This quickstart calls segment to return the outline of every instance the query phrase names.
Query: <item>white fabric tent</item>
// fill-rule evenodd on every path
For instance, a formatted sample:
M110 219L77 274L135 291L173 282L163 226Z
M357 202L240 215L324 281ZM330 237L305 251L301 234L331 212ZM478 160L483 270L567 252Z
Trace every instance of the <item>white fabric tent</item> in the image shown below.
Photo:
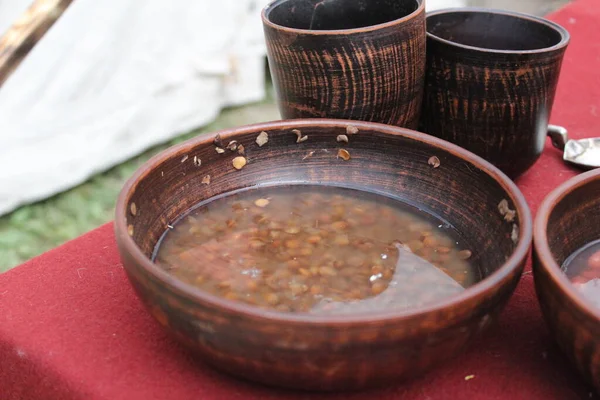
M267 0L173 0L169 1L155 0L76 0L40 42L0 90L0 215L22 204L44 198L82 182L94 174L136 155L146 148L212 121L223 107L258 100L264 97L264 58L265 50L260 13ZM24 0L0 1L0 29L5 30L30 3Z
M75 0L0 90L0 216L23 204L42 199L81 183L97 172L105 170L137 154L151 146L208 123L215 118L223 107L259 100L264 97L264 60L265 50L260 12L269 0L144 0ZM0 0L0 32L4 32L29 5L30 0ZM429 8L462 5L463 0L430 0Z

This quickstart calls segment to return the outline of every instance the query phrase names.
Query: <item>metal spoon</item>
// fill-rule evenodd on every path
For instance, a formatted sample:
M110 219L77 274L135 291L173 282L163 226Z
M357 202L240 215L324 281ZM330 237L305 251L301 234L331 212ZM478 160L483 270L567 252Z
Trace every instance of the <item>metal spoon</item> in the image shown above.
M568 139L567 130L563 127L555 125L548 125L548 135L551 139L554 147L563 151L563 159L564 161L585 169L597 168L600 167L600 138L590 138L575 140Z

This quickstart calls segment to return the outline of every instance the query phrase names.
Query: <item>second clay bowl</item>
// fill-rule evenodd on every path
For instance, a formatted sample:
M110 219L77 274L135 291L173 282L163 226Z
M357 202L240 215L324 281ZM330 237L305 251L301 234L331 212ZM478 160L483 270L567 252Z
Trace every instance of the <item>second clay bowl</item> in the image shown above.
M600 168L577 176L571 179L552 192L543 202L536 217L534 231L534 274L536 290L544 317L558 344L580 373L600 391L600 310L587 300L583 296L568 279L561 267L568 257L586 244L600 239Z

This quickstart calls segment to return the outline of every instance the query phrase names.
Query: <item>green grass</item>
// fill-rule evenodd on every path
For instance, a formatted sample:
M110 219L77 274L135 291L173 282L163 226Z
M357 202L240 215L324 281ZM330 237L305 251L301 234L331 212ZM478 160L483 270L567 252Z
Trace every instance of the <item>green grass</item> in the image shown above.
M0 272L3 272L29 259L80 235L102 224L110 221L113 217L115 200L123 184L141 164L157 153L172 145L203 133L251 123L278 119L279 115L273 102L273 96L270 89L266 100L252 105L224 110L214 122L204 127L181 136L165 144L157 146L132 159L90 179L86 182L70 190L43 201L22 207L0 218Z

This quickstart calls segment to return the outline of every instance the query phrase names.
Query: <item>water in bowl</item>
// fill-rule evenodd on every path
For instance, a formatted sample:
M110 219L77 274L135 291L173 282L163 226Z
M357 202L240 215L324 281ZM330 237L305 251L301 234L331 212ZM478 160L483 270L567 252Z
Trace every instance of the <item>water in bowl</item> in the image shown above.
M426 305L460 293L480 279L479 269L473 261L478 258L450 225L396 199L353 189L318 186L293 185L250 189L215 198L191 210L163 235L155 250L154 260L166 271L184 281L217 296L283 312L325 314L367 312L404 309Z
M564 261L562 268L565 272L573 284L584 296L587 299L597 307L600 307L600 240L596 240L584 246L576 251Z

